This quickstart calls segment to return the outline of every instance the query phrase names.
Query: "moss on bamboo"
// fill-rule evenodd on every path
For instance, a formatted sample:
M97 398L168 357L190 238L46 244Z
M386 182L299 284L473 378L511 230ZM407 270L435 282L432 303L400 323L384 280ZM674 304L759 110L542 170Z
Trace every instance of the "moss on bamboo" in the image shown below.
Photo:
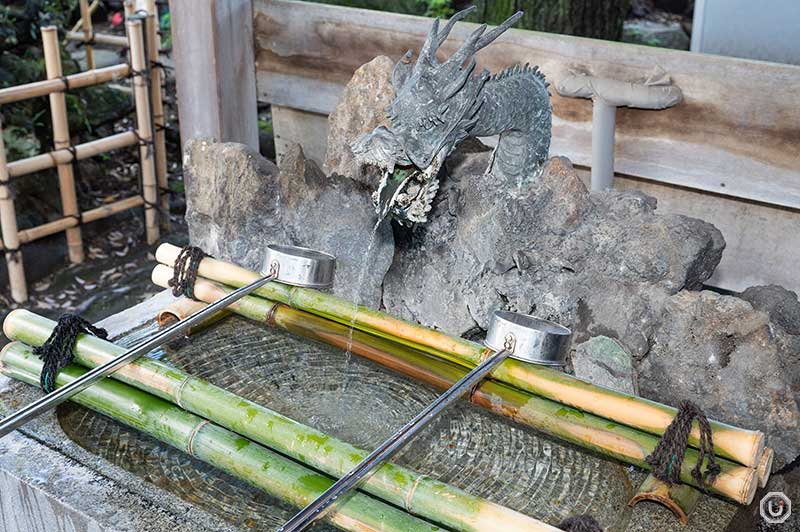
M470 369L481 362L485 346L408 322L364 306L354 307L353 303L313 289L293 287L279 283L270 283L256 291L259 296L348 325L352 324L360 330L464 366ZM677 410L672 407L591 384L556 370L508 359L492 373L492 378L521 389L656 435L661 435L674 418ZM760 461L764 446L764 435L759 431L752 431L711 420L716 454L754 468ZM258 278L258 274L235 265L207 257L200 265L199 272L201 276L234 287L240 287ZM158 261L172 268L180 248L169 244L163 244L157 249L156 257ZM696 448L699 444L699 426L695 421L690 437L690 444Z
M299 507L307 505L332 484L331 479L286 458L266 448L251 442L232 432L213 424L166 401L111 379L104 379L75 396L72 400L150 435L222 470L246 481L276 497ZM434 532L442 529L361 493L357 493L338 505L328 517L331 523L342 529L357 532ZM0 368L5 375L34 385L38 384L42 363L31 351L20 344L9 344L0 355ZM67 384L85 373L82 368L72 365L61 371L57 379L58 387Z
M116 371L114 378L179 405L191 412L319 470L335 476L342 476L367 456L368 452L309 427L159 361L148 359L141 359ZM531 530L552 531L556 529L527 516L402 467L384 463L362 488L380 498L430 520L455 529L468 531L489 530ZM27 311L17 310L10 314L3 326L8 337L37 347L47 339L55 322ZM77 341L75 362L88 367L95 367L124 352L124 348L93 336L83 335ZM251 316L266 316L272 305L259 298L241 300L237 308ZM23 356L31 348L17 343L12 349L15 355Z

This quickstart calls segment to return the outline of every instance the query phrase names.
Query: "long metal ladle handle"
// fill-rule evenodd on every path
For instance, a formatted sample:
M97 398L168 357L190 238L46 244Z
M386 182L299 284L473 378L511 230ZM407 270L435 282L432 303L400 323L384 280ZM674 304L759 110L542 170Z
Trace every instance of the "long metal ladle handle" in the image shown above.
M349 472L338 480L333 485L280 528L277 532L297 532L305 529L329 510L339 497L356 488L380 465L408 443L447 407L478 383L512 353L512 346L495 353L477 366L429 405L414 418L376 449Z
M0 421L0 439L39 415L65 401L98 381L145 354L177 337L190 327L202 321L269 282L277 279L277 271L273 270L270 274L232 292L224 297L153 336L110 361L93 369L69 384L57 389Z

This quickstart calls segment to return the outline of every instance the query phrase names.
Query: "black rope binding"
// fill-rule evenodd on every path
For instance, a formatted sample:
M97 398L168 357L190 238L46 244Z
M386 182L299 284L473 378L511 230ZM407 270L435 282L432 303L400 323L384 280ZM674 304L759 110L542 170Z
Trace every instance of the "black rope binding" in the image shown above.
M703 490L708 484L712 484L721 470L720 466L715 461L715 457L711 427L705 415L699 407L690 401L683 401L679 407L678 413L663 434L652 454L646 457L646 462L653 467L652 474L657 478L670 485L679 483L682 463L688 444L688 438L691 431L693 419L697 419L700 429L700 443L697 462L691 472L692 477ZM707 454L708 462L705 472L700 472Z
M173 277L168 284L172 289L172 294L176 297L183 295L195 300L193 289L197 278L199 266L202 259L208 256L203 250L198 247L192 246L185 246L180 252L175 262L174 268Z
M575 516L567 518L557 525L557 528L569 532L603 532L603 530L595 519L590 514L582 514L584 515Z
M52 333L44 344L34 349L34 354L38 356L44 363L40 378L41 387L47 393L51 393L55 388L57 374L73 360L74 350L78 334L87 333L106 340L108 335L106 330L94 326L88 321L77 315L71 314L64 314L59 319Z

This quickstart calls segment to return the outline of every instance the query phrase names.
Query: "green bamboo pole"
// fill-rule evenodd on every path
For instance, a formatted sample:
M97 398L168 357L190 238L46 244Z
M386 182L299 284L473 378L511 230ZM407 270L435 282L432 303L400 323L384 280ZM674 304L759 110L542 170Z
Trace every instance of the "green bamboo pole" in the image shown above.
M333 483L330 478L314 471L166 401L112 379L104 379L73 397L73 401L152 436L226 472L246 481L272 495L298 507L306 506ZM356 494L338 504L327 518L340 529L357 532L429 532L443 530L420 519L361 493ZM0 372L9 377L37 386L43 363L32 353L31 348L20 343L11 343L0 352ZM70 365L59 373L56 385L63 386L85 374L86 370L75 365Z
M279 283L270 283L257 291L257 295L303 310L416 349L472 369L483 360L486 348L479 344L408 322L317 290L290 286ZM513 359L508 359L492 373L492 378L520 389L655 435L662 435L678 411L672 407L598 386L551 368L524 363ZM761 459L765 443L763 433L739 428L711 420L715 450L717 454L750 467L756 467ZM232 264L206 257L200 264L199 273L202 277L234 287L240 287L258 278L259 274ZM172 267L181 249L170 244L163 244L157 249L156 258L161 264ZM698 423L694 422L689 441L693 447L699 446L700 433Z
M468 399L475 404L561 439L602 454L645 469L651 469L644 458L652 453L658 442L658 437L529 393L493 380L485 380ZM355 353L415 379L443 389L449 388L469 371L462 366L448 362L388 340L359 331L350 332L349 327L315 315L257 297L245 297L230 308L234 312L262 323L266 322L294 333L344 349L349 348ZM742 504L750 504L755 493L757 476L755 469L721 459L722 472L711 487L713 491ZM232 290L226 286L199 278L194 287L194 295L202 301L214 301ZM689 448L685 456L681 472L681 481L694 485L690 470L698 457L697 450ZM165 286L171 276L170 269L157 267L152 278L159 286Z
M370 453L291 419L159 361L143 358L115 372L114 378L158 397L174 403L189 411L316 469L337 477L342 477ZM518 512L483 499L408 469L387 463L380 467L367 481L362 489L416 515L454 529L466 531L498 531L522 530L553 532L557 529ZM25 310L14 310L2 324L6 336L33 346L41 345L49 336L55 325L53 321ZM92 368L102 364L124 352L124 348L96 337L82 335L76 346L76 363ZM266 313L264 300L253 298L257 308ZM13 352L18 353L23 347L15 347Z

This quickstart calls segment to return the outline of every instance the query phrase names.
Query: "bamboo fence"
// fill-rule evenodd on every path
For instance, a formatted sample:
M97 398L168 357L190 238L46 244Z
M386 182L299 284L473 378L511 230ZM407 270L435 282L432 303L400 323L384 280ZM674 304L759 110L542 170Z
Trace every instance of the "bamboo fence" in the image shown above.
M83 262L83 246L80 226L126 210L141 207L145 208L147 243L152 244L159 239L159 211L168 212L168 198L158 190L166 191L167 183L163 107L160 69L152 67L158 62L157 29L157 16L133 17L126 22L127 37L120 37L130 49L131 63L97 68L63 77L57 31L53 26L41 28L47 80L0 89L0 106L36 97L49 96L55 148L50 152L11 162L7 161L0 122L0 231L2 235L0 247L5 253L12 299L17 302L25 302L28 296L23 259L20 246L41 238L61 232L66 233L70 262ZM71 146L64 91L91 86L132 77L138 129L112 135L77 145ZM139 145L142 176L142 194L82 212L78 206L72 162L134 145ZM58 172L63 218L23 230L18 229L15 205L9 180L44 170L55 167ZM102 43L99 35L93 34L90 21L92 8L86 1L81 1L82 18L89 22L83 25L82 41ZM156 79L147 80L147 71L153 72ZM146 33L143 20L149 21ZM147 48L146 43L151 43L151 52ZM91 54L87 48L87 61Z
M482 345L401 320L385 313L364 307L317 290L290 286L279 283L270 283L255 292L259 296L354 327L359 330L397 342L470 369L480 363L487 349ZM669 406L595 385L554 369L509 359L493 371L491 378L524 391L660 436L673 420L677 410ZM749 467L757 467L764 449L764 436L762 432L743 429L711 420L716 453ZM232 264L206 257L199 265L199 276L234 287L242 286L258 278L259 274ZM178 247L165 243L156 250L156 259L170 272L180 251ZM699 444L699 428L695 421L689 440L696 448Z

